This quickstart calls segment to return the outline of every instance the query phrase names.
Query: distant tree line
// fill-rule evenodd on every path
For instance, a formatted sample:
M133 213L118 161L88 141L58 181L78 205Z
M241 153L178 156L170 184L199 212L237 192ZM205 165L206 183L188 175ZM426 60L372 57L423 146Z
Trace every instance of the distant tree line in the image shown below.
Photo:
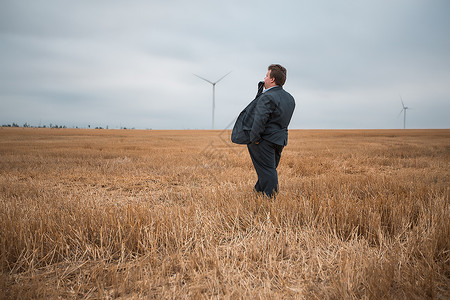
M50 124L49 126L45 125L33 126L27 123L25 123L21 126L16 123L13 122L12 124L3 124L2 127L15 127L32 128L68 128L64 125L56 125Z
M63 125L58 125L54 124L46 125L33 126L27 123L26 123L21 126L16 123L13 122L12 124L4 124L0 126L3 127L14 127L33 128L67 128L67 126ZM132 128L122 127L119 129L125 129L123 130L130 129L135 129L134 127ZM97 126L99 127L95 127L95 129L104 129L103 127ZM92 125L88 125L87 128L90 129ZM77 125L76 127L72 127L77 129L79 128ZM109 129L109 125L108 127L107 125L105 129Z

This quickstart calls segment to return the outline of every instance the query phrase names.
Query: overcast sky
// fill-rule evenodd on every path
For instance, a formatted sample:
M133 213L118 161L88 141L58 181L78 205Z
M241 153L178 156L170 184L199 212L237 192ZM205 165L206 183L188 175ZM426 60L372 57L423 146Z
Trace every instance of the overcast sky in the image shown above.
M212 124L212 85L200 79L193 74L215 81L231 71L216 87L215 129L225 129L255 96L258 82L263 79L270 63L280 63L288 69L288 77L284 88L295 97L297 105L289 128L308 129L366 129L403 128L401 97L407 107L406 128L450 128L450 0L358 0L224 1L202 0L130 1L0 0L0 124L26 123L34 126L54 124L83 127L175 129L210 129Z

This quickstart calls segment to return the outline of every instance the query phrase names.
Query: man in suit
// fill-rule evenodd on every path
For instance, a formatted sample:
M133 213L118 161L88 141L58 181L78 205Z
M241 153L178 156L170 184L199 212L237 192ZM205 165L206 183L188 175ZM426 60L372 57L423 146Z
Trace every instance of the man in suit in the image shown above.
M282 88L286 80L286 69L280 65L276 64L272 64L268 68L264 81L264 92L258 92L256 97L241 113L236 122L232 132L232 141L239 144L247 144L248 150L258 178L254 188L256 192L261 192L267 196L272 197L278 190L278 178L277 169L283 148L287 145L288 133L288 127L294 111L295 105L295 101L293 97Z

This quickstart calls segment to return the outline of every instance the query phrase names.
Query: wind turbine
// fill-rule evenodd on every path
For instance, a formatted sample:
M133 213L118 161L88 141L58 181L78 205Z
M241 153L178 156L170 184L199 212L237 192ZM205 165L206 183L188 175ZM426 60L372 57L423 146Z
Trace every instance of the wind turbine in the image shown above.
M406 110L411 108L405 106L403 102L402 98L400 95L402 105L402 109L399 114L400 117L400 115L403 111L404 117L404 130L406 127Z
M213 82L209 80L195 74L194 75L203 80L211 84L212 84L213 90L213 94L212 111L212 129L214 129L214 120L215 102L215 85L225 77L231 73L231 70L230 72L226 74L219 79L217 81Z

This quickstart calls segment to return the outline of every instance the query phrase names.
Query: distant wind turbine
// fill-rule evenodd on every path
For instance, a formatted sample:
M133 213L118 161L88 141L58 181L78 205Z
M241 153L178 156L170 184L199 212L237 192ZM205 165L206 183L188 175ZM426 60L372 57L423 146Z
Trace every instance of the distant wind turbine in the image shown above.
M406 113L407 109L411 109L410 108L405 106L403 102L402 98L400 95L402 105L402 109L399 114L400 117L400 115L403 111L404 117L404 130L406 127Z
M215 85L225 77L231 73L231 70L230 72L226 74L219 79L217 81L213 82L209 80L195 74L194 75L203 80L211 84L212 84L213 90L213 94L212 111L212 129L214 129L214 120L215 102Z

